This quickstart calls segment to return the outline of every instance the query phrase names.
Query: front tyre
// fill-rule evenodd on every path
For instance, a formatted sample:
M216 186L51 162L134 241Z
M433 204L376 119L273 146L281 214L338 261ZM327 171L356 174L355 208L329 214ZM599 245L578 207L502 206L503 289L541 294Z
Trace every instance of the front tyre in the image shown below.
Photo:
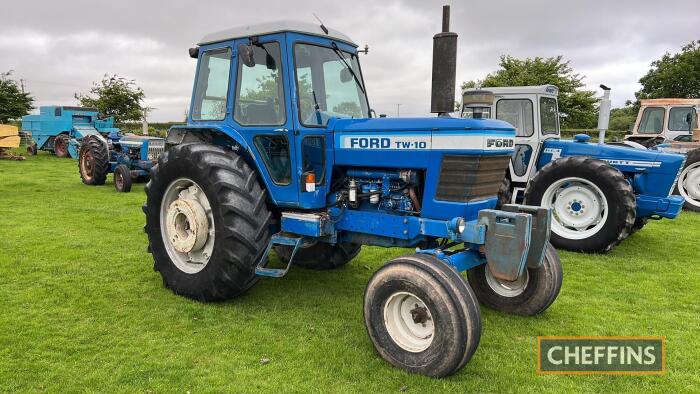
M115 188L117 192L130 192L132 184L132 180L131 173L128 167L123 164L119 164L116 168L113 175Z
M526 268L522 275L515 281L504 281L493 276L485 264L475 267L468 271L468 281L478 300L487 307L500 311L516 315L529 316L543 312L554 302L561 288L563 276L561 264L557 253L553 246L548 244L542 264L536 268Z
M577 156L554 160L539 170L529 183L525 192L525 204L545 207L552 209L551 242L558 249L587 252L607 252L628 236L635 221L636 209L636 201L633 189L622 173L604 161L587 157Z
M270 216L265 200L265 192L258 182L256 172L245 163L244 159L235 153L210 144L195 143L175 146L161 156L151 172L151 179L145 187L147 201L143 208L146 215L145 231L149 239L149 250L154 260L154 270L160 272L165 286L177 294L204 302L229 299L243 293L257 281L254 269L270 238L268 227Z
M369 336L380 355L394 366L411 372L437 377L451 375L463 367L470 359L478 346L481 330L480 312L475 296L457 272L436 257L421 253L394 259L378 270L371 278L366 288L364 298L364 319Z
M675 194L679 194L684 197L685 201L684 205L684 209L691 211L700 212L700 149L695 149L689 153L686 159L685 166L681 172L677 181Z
M69 156L68 151L69 137L65 134L60 134L55 137L54 142L54 153L57 157L64 158Z

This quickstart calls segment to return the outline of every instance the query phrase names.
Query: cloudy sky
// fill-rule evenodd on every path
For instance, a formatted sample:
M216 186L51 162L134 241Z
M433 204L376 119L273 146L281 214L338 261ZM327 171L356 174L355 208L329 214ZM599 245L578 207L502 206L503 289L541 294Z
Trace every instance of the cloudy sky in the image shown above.
M592 90L602 82L613 88L612 94L614 106L623 105L639 87L637 81L649 68L650 63L668 51L676 52L685 43L699 38L700 5L697 0L647 1L572 1L568 0L534 1L501 0L475 1L370 1L336 2L319 0L193 1L160 0L76 1L1 0L2 24L0 28L0 71L13 70L15 77L24 79L26 88L35 96L38 105L75 104L73 93L88 91L92 83L108 72L134 79L146 92L148 105L156 108L151 117L152 121L182 120L189 103L195 63L186 53L205 33L236 26L281 19L295 19L312 22L314 11L330 27L343 31L360 45L369 44L370 54L361 58L371 106L379 112L394 116L400 103L400 116L425 115L429 110L432 35L440 30L442 4L452 4L452 30L459 34L457 82L479 78L496 69L500 54L527 57L564 55Z

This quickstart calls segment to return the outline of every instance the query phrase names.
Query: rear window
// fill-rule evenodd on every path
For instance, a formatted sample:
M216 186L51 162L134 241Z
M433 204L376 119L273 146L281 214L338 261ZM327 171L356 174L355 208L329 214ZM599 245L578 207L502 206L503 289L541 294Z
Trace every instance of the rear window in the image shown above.
M223 120L226 115L227 101L231 60L231 52L230 48L209 51L203 54L198 71L197 81L192 112L192 118L195 120Z

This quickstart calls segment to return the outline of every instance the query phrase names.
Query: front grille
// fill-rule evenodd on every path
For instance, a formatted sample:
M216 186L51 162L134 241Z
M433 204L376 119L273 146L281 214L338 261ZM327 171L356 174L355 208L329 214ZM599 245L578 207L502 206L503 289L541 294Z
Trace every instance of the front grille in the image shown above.
M149 142L148 151L148 160L153 161L154 161L158 160L159 156L164 152L164 141L160 141L156 140L157 141L151 141Z
M466 202L486 199L496 197L505 176L511 155L493 156L445 155L442 160L436 196L437 200L457 202Z

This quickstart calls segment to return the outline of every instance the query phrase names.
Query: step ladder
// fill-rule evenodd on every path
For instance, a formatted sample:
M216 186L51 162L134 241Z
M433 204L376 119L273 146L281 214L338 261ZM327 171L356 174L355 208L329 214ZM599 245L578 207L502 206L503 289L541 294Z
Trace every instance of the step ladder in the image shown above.
M255 269L255 274L259 276L278 278L284 276L289 270L296 254L299 248L304 242L304 238L296 235L277 233L272 236L268 244ZM270 268L264 267L267 263L270 252L275 245L293 246L293 250L288 261L285 268Z

